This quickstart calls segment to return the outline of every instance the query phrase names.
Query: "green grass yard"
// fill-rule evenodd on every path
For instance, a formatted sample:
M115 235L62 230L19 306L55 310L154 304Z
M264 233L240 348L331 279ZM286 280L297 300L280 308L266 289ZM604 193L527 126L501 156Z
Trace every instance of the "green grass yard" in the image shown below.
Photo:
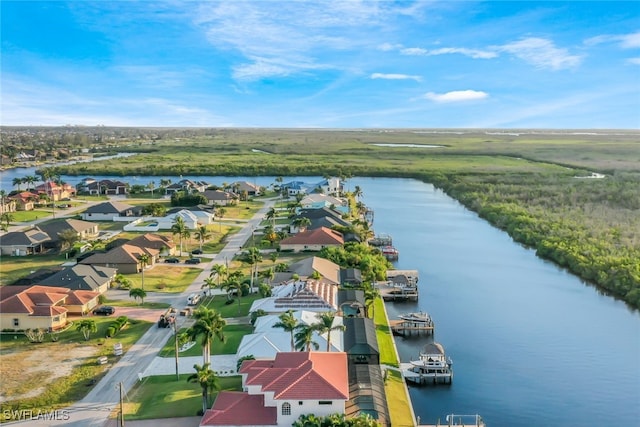
M196 416L198 411L202 409L202 394L200 385L186 381L190 374L182 374L177 381L175 375L154 376L145 378L134 387L127 395L125 406L125 420L134 420ZM241 377L237 376L219 377L220 390L241 391ZM210 398L210 404L214 401L218 392L214 392Z
M224 333L226 340L223 344L216 337L211 346L211 355L235 354L239 346L243 336L253 332L253 327L249 324L243 324L239 325L236 324L232 325L227 325L224 329ZM202 356L202 348L199 340L196 344L187 350L179 353L179 357ZM173 339L170 339L159 353L159 357L175 357L175 344ZM183 328L178 332L184 332L187 330Z

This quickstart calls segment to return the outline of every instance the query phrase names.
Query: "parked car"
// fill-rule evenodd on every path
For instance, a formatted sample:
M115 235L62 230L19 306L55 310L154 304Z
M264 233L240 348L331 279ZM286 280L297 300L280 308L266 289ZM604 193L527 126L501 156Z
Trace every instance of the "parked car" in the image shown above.
M163 261L166 263L178 263L181 261L177 258L173 258L167 258Z
M111 315L115 313L115 308L111 306L102 306L93 310L93 314L96 315Z
M192 254L196 255L203 254L203 251L200 249L195 249L191 251L191 255Z
M190 258L184 261L186 262L184 263L189 264L199 264L201 263L201 259L199 258Z

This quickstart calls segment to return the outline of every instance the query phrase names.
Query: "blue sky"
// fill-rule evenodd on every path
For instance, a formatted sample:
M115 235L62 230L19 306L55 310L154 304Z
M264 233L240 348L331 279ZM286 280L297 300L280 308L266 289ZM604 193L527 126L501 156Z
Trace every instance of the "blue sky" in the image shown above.
M303 1L69 1L1 1L1 125L203 126L208 127L431 128L640 128L640 2L589 2L343 1L327 2Z

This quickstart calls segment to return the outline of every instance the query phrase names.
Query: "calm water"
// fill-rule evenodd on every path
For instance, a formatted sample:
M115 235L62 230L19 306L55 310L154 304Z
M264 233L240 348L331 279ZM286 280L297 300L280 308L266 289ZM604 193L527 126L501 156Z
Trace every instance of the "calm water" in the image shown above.
M410 393L416 414L424 422L434 422L448 413L481 414L490 427L640 425L640 315L614 299L602 295L573 276L536 257L533 251L525 249L432 186L411 180L371 179L353 179L350 184L363 188L365 204L375 210L374 230L391 234L400 253L397 268L420 270L420 300L416 303L391 303L386 306L390 317L403 312L422 310L431 313L436 325L435 340L442 343L448 355L453 359L455 376L452 386L412 387ZM415 359L426 337L396 340L402 361Z
M573 426L640 426L640 314L627 308L623 303L602 295L573 276L536 257L533 251L523 248L432 186L413 180L356 178L349 180L348 190L359 184L364 193L363 202L375 210L374 230L391 234L400 253L397 268L420 270L420 302L388 304L387 309L391 318L402 312L422 310L431 313L436 325L435 337L453 360L455 376L452 386L412 387L410 393L415 411L423 423L432 423L450 413L482 415L490 427ZM427 338L396 340L402 362L416 358ZM265 186L275 182L273 177L184 177L216 184L244 180ZM133 177L126 180L132 184L159 183L160 177ZM0 176L3 189L11 190L11 178L5 171ZM62 177L72 185L84 177ZM299 178L311 182L320 178ZM165 177L177 182L181 177Z

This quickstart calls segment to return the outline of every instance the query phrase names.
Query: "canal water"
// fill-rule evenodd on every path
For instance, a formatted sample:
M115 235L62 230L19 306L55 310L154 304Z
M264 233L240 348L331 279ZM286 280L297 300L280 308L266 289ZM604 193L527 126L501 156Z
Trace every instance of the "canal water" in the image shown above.
M600 293L565 271L536 257L534 251L524 248L431 185L412 180L386 179L351 179L350 184L362 187L364 203L375 211L374 228L377 233L389 233L400 253L397 269L419 269L419 301L415 303L387 303L387 309L390 319L402 313L422 310L430 313L435 323L435 341L440 342L453 361L454 377L452 385L410 387L410 394L415 412L423 423L434 423L448 414L480 414L490 427L640 425L640 314L622 303ZM403 362L415 359L428 337L398 338L396 343Z
M604 295L565 271L536 257L534 252L515 243L503 232L496 229L432 186L415 180L371 178L353 178L348 181L349 191L357 184L364 191L363 202L375 211L373 227L377 233L389 233L400 252L397 268L419 270L420 299L415 303L388 303L387 308L391 320L403 312L424 311L430 313L435 323L435 338L453 360L455 374L452 385L410 387L410 394L415 412L422 423L434 423L448 414L480 414L490 427L640 426L640 312L629 309L624 303ZM396 340L402 362L415 359L428 338L423 336ZM274 183L274 177L186 177L214 184L245 180L264 186ZM182 177L127 177L126 182L142 185L165 178L177 182ZM32 175L30 170L1 172L2 189L11 190L12 173ZM65 177L64 181L74 185L84 177ZM314 183L313 177L292 178Z

